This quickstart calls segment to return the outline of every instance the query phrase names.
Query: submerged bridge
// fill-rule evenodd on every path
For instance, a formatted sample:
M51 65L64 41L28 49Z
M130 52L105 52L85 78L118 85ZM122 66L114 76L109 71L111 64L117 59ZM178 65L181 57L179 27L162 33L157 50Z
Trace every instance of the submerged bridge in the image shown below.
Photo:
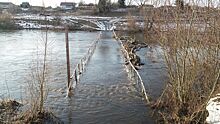
M80 82L76 86L74 90L73 96L69 98L71 100L72 108L69 109L72 115L68 120L77 123L92 123L96 124L99 123L107 124L114 123L118 124L122 123L131 124L153 123L151 119L148 117L149 111L143 98L135 83L129 80L126 70L124 66L124 57L121 51L120 46L116 40L111 37L113 37L112 32L104 32L104 30L101 34L100 39L92 56L87 66L85 71L80 79Z
M114 123L119 124L125 123L126 124L142 124L149 123L151 124L155 122L151 117L150 109L147 105L149 102L143 82L139 73L130 62L125 65L125 60L130 61L128 54L122 44L121 40L116 40L117 38L114 31L114 27L113 23L108 20L102 20L98 20L103 30L101 31L97 41L93 43L86 53L84 57L81 58L79 62L75 67L70 69L72 74L69 79L71 79L67 86L67 91L68 97L64 97L65 91L62 87L59 91L59 89L53 92L60 91L64 93L58 94L55 99L53 95L49 96L48 101L52 101L57 100L52 104L47 104L55 111L54 113L65 123L88 124L86 123L95 124L110 124Z
M122 48L121 43L113 38L115 34L111 31L113 26L107 20L102 20L102 22L105 26L105 30L101 31L100 35L99 40L95 42L89 50L87 54L81 60L79 64L75 68L71 77L71 84L68 89L74 89L69 91L71 94L67 101L64 104L61 109L66 111L59 116L63 119L64 123L83 123L106 124L114 123L119 124L123 123L130 124L155 123L150 116L149 108L146 105L148 101L145 90L143 86L143 82L140 78L137 71L133 70L132 66L125 66L125 58L130 59L126 57L126 52L121 50Z

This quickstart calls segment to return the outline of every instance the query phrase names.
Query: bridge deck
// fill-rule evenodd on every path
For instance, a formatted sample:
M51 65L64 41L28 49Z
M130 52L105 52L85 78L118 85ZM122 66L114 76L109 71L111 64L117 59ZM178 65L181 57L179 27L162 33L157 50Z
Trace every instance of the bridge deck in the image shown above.
M96 49L87 67L86 71L83 75L79 84L77 84L74 94L71 98L69 102L68 119L64 120L70 123L101 123L105 124L114 123L138 124L147 123L153 123L151 119L147 118L147 116L149 113L140 95L135 89L135 88L130 81L128 81L126 72L123 66L124 62L120 47L116 41L112 39L112 35L111 32L103 32L101 40L98 44Z

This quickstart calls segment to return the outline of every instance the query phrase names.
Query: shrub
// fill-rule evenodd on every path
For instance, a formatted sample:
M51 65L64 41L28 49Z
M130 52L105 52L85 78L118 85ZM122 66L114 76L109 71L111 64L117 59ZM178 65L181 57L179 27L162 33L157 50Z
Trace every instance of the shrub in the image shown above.
M17 29L18 28L14 22L13 23L12 16L8 13L2 13L4 14L0 14L0 29L4 29L2 30L6 29L10 29L8 30L13 29Z
M207 116L206 107L207 103L211 97L215 95L220 89L220 83L219 79L220 75L220 60L219 62L220 54L220 37L219 33L220 23L220 19L214 16L208 19L206 16L198 18L196 11L192 11L189 15L185 16L177 14L175 16L172 20L165 18L156 18L159 20L164 20L163 23L157 23L158 30L159 34L158 40L159 40L164 52L164 58L166 63L168 76L168 81L165 89L160 99L157 100L156 107L162 118L163 123L178 123L182 124L189 123L204 123ZM203 25L204 28L199 27L198 25ZM172 23L173 27L169 27ZM212 13L213 16L217 13Z

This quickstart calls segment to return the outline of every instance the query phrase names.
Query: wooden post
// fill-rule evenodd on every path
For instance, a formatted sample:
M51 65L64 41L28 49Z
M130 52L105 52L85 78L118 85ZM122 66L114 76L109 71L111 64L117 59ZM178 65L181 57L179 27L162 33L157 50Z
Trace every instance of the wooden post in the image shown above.
M77 72L75 69L74 75L76 83L77 84L78 83Z
M80 63L76 66L78 66L78 74L80 75L81 74L81 70Z
M81 72L83 72L84 68L83 60L81 58L81 63L80 61L81 65Z
M71 90L70 85L70 75L71 77L70 72L70 64L69 51L69 45L68 32L68 27L66 27L65 30L65 34L66 48L66 54L67 68L67 78L68 82L67 83L68 91L70 91Z

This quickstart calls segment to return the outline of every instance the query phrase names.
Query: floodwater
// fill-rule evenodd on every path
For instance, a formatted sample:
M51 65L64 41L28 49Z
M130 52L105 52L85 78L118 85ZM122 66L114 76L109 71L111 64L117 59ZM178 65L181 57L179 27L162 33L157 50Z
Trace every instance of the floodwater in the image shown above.
M157 44L152 44L151 42L148 47L139 49L140 50L135 53L140 57L141 61L141 63L145 64L143 66L142 64L139 71L138 69L138 71L141 76L145 86L147 92L152 100L156 100L161 94L162 93L165 86L166 80L168 79L167 77L166 68L166 64L164 60L163 51L161 47ZM144 42L144 38L143 33L137 33L133 35L133 34L125 33L124 35L127 36L133 36L137 41Z
M145 64L141 66L140 70L137 71L140 73L146 89L150 97L154 100L156 100L161 94L163 90L167 79L166 68L166 67L163 55L163 51L161 47L156 45L154 45L149 47L140 49L140 51L137 51L137 55L141 58L141 63Z
M49 96L49 106L54 112L64 123L89 124L113 124L111 123L120 124L146 124L146 123L150 124L154 123L153 119L150 116L151 113L145 102L133 83L128 80L126 72L124 65L124 59L121 52L118 42L113 39L111 32L102 32L100 41L98 42L97 47L90 61L86 68L86 70L81 78L80 83L76 85L76 87L73 92L73 96L69 98L65 98L66 94L58 93L55 98ZM50 94L57 94L57 92L55 91Z
M36 67L37 61L42 60L42 57L44 49L45 36L45 32L36 30L35 31L31 30L22 30L20 31L0 32L0 94L1 98L6 98L10 97L18 100L22 99L23 93L26 92L27 81L31 80L30 74L31 74L33 69ZM49 76L53 78L52 82L59 82L60 86L64 87L66 80L66 69L65 40L65 34L62 32L52 32L48 31L48 54L47 59L50 70ZM99 32L71 32L69 33L71 64L72 69L84 55L93 42L98 38Z
M48 32L48 39L49 43L48 50L48 74L50 79L47 84L48 92L47 98L45 103L46 107L51 111L65 123L70 123L107 124L114 123L119 124L123 123L128 124L149 124L154 123L153 119L150 116L151 113L140 93L132 82L129 81L125 70L123 57L118 44L112 37L112 32L101 32L101 37L96 49L83 74L79 83L73 91L73 95L69 98L66 97L66 63L64 33L62 32ZM42 59L44 47L43 47L45 32L28 30L21 30L23 31L7 32L0 32L0 94L1 98L10 98L18 100L22 100L25 95L24 94L28 95L27 92L27 83L31 78L30 74L36 67L37 62ZM99 36L100 32L69 32L70 42L71 69L73 69L78 62L86 53L91 45ZM159 83L154 86L156 87L150 86L153 88L161 87ZM144 75L146 73L140 73Z

